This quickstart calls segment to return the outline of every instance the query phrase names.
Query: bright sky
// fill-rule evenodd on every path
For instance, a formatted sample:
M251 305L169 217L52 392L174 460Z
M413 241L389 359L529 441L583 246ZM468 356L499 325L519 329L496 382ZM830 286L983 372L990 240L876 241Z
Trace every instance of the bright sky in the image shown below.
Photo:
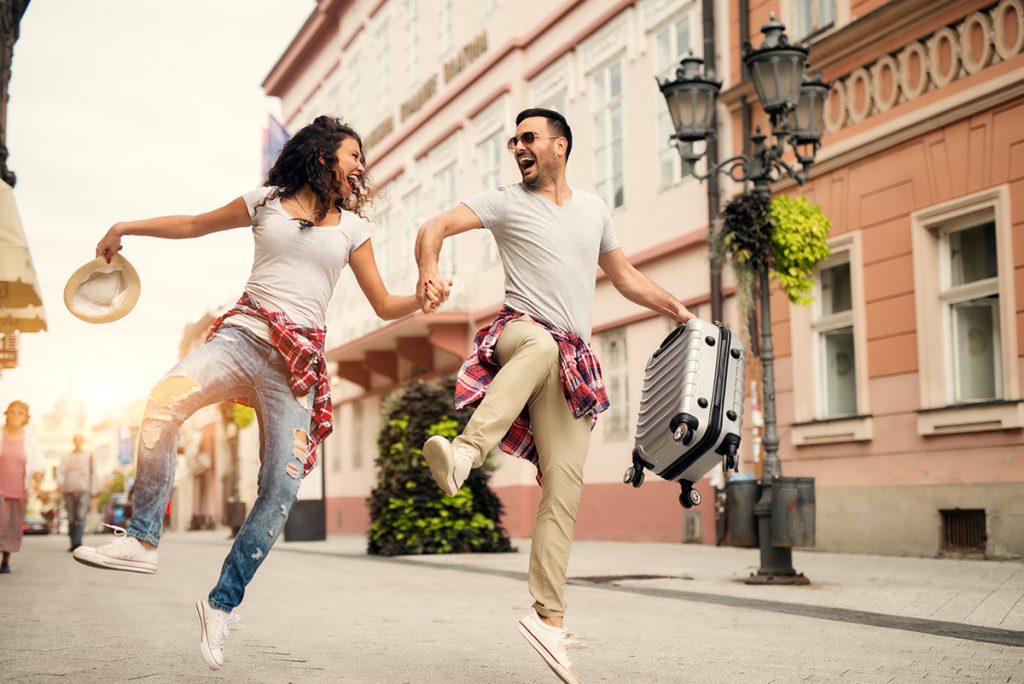
M77 2L34 1L28 6L14 54L7 124L8 165L18 175L14 193L40 282L50 332L20 336L19 366L0 375L0 403L27 400L36 416L44 415L61 396L72 393L84 400L91 421L141 398L174 365L183 329L208 311L233 301L242 290L252 261L252 237L245 229L184 241L125 237L123 253L139 271L143 294L134 310L120 321L102 325L87 324L72 316L63 305L63 288L72 271L93 257L95 245L113 222L170 214L198 213L219 207L260 184L261 139L268 113L279 114L279 102L264 96L260 84L315 6L315 0L93 0Z

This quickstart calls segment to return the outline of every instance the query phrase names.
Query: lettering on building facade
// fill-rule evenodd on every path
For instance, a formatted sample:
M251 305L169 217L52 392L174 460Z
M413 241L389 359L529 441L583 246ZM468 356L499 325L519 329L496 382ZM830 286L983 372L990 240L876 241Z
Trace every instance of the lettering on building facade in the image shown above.
M454 57L444 64L443 70L444 78L444 82L447 84L466 68L470 64L481 56L487 49L487 37L486 33L482 33L464 46Z

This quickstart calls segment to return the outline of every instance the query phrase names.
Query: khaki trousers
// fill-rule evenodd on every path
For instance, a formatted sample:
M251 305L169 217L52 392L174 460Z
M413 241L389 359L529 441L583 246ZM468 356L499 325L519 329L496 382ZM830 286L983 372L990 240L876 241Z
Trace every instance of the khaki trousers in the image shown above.
M559 350L556 342L546 330L526 316L507 323L496 345L496 356L501 367L462 434L453 443L472 446L480 454L474 467L481 465L486 454L496 447L524 406L528 407L542 475L542 491L532 539L529 573L529 587L537 613L546 617L564 616L565 610L564 590L574 526L583 484L583 468L589 446L591 417L574 418L563 394L559 370Z

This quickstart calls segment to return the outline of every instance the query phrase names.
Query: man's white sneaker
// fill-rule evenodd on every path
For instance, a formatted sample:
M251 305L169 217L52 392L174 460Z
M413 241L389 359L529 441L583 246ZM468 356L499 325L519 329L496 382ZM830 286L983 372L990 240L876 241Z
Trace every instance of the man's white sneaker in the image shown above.
M434 480L447 495L451 496L457 493L462 486L471 471L476 455L472 448L461 445L454 447L444 436L436 435L429 438L424 445L423 450L424 457L427 462Z
M223 666L223 645L230 626L233 622L231 614L211 607L205 598L195 604L200 626L200 649L204 659L210 668L216 670Z
M101 568L151 574L156 572L158 560L158 550L145 547L137 538L128 535L124 528L111 525L106 525L114 530L115 538L111 541L98 547L80 546L73 551L74 560L87 565Z
M568 654L567 647L570 642L569 633L563 628L554 627L543 622L533 610L519 621L517 628L520 633L541 656L545 662L560 679L568 684L580 684L581 680L571 668L572 664Z

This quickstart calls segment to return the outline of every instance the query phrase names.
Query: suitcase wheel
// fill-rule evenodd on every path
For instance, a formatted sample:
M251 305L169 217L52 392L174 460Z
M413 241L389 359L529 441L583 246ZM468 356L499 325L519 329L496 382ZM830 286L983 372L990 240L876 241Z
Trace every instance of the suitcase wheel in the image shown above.
M679 501L683 508L687 509L700 504L701 500L700 494L690 486L683 485L683 490L679 497Z
M630 484L635 488L639 488L642 484L644 480L644 470L642 467L630 466L625 472L623 478L623 483Z

